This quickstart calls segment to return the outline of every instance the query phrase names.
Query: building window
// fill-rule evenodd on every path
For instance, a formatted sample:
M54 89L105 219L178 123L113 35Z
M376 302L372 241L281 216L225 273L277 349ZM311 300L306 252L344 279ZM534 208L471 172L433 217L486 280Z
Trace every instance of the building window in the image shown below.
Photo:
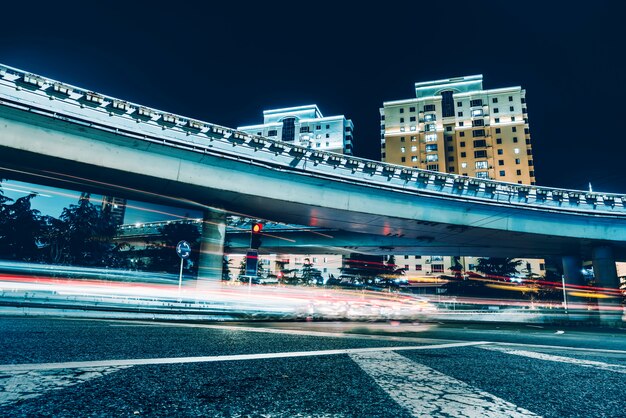
M436 125L434 124L426 124L425 127L425 131L436 131Z
M480 130L476 130L472 131L473 137L476 137L485 136L485 130L483 129L478 129Z
M457 117L463 117L463 112L457 112Z
M417 139L416 136L411 136L410 138L411 142L416 142Z
M292 142L294 141L295 133L295 118L284 118L283 121L282 137L282 141L287 142Z
M441 92L442 102L442 117L454 117L454 110L453 91L445 91Z
M406 152L406 148L404 147L400 147L400 151L401 153L405 153Z
M465 147L466 145L467 144L463 141L462 140L459 144L460 147Z
M489 178L488 173L487 171L479 171L475 173L475 176L478 178L488 179Z
M410 122L414 122L416 121L416 117L415 116L411 116L410 118Z
M413 145L412 147L411 145L411 151L413 152L417 151L417 146ZM434 143L435 151L437 146L436 144L435 144ZM434 146L432 145L427 145L426 147L428 148L430 146Z
M498 144L502 144L502 138L496 138L496 143Z
M420 264L416 264L415 266L415 270L418 271L422 271L422 265Z
M437 141L437 134L426 134L425 137L425 142L428 142Z
M304 126L300 127L300 133L308 133L309 131L309 126Z
M517 132L517 131L516 127L512 127L512 132Z
M417 162L418 160L417 161L417 156L412 156L411 159L412 162Z
M501 149L497 149L497 154L499 155L503 155L503 150Z
M446 132L450 132L452 131L452 127L450 126L446 126Z
M455 169L454 170L454 166L449 166L448 168L448 172L450 173L454 173Z
M426 144L426 152L434 152L438 151L438 147L437 144ZM416 151L416 147L414 145L412 148L412 151Z
M459 121L458 124L459 122L459 127L465 126L464 125L464 121Z
M470 101L470 107L482 106L482 103L483 105L482 99L475 99Z
M400 137L400 142L405 142L405 137L403 136Z
M435 105L433 104L429 104L424 106L424 111L426 112L431 111L435 111Z
M330 136L330 134L326 133L325 136L327 138L331 137Z
M436 115L434 114L426 114L424 117L424 121L427 122L431 122L436 120Z
M501 132L501 128L496 128L495 132L497 133L495 134L500 134Z
M436 171L440 170L439 169L439 168L438 164L431 164L427 165L427 170Z
M460 154L461 158L466 158L466 152L461 152Z
M405 120L402 116L400 119L400 123L404 123L405 121Z
M511 113L512 112L514 111L514 107L512 106L509 107Z
M460 137L464 137L465 135L465 131L464 133L463 131L459 133L459 135Z
M457 102L457 107L462 107L462 102L460 101Z
M454 156L449 156L448 158L448 162L453 162L454 160Z
M277 136L277 130L269 130L268 132L268 136Z
M404 113L404 108L399 108L399 113Z
M487 151L485 150L481 150L477 151L474 151L474 158L487 158Z
M426 157L426 161L429 162L437 162L438 160L438 155L436 154L428 154Z
M500 169L499 174L501 177L504 176L505 176L505 170L501 170Z
M484 126L484 120L482 119L477 119L472 121L472 126L476 127L477 126Z
M521 170L518 169L517 171L516 169L516 173L518 176L522 174Z
M486 161L478 161L476 162L475 163L475 168L478 169L488 169L488 162Z
M474 140L473 143L473 145L475 148L480 147L487 147L486 140Z
M445 139L446 141L451 142L453 139L453 137L451 136L446 136Z
M513 137L513 142L516 143L518 142L518 138L517 137Z
M530 172L529 170L529 175L530 177L534 177L535 176L535 172L531 170Z
M521 162L522 161L518 158L515 159L515 164L520 164Z
M494 121L494 123L500 123L500 118L495 118Z
M532 155L532 150L531 149L527 149L527 155Z
M416 108L414 107L410 107L409 110L409 112L415 112L416 110Z
M406 157L402 156L404 157L401 157L401 162L406 162Z
M454 149L454 147L452 146L448 146L447 149L448 152L452 152Z
M461 168L467 168L467 164L468 163L465 162L461 163Z
M504 164L504 160L498 160L498 165L503 166Z
M328 124L326 124L326 129L330 129L330 125Z
M483 110L481 109L475 109L471 111L472 118L473 117L478 117L483 116Z
M508 97L509 101L513 101L513 96L510 96Z
M492 103L498 103L498 98L494 97L493 99L492 97Z
M493 113L497 114L498 112L499 114L499 109L497 108L493 108Z
M514 154L518 154L520 153L520 149L518 148L514 148Z
M317 130L321 130L321 125L316 125L315 129Z

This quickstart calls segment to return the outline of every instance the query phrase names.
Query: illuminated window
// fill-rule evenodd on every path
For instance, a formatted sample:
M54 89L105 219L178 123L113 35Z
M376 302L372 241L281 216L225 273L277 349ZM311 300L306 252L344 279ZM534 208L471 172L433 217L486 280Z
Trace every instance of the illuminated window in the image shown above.
M478 117L483 116L483 110L481 109L475 109L471 111L472 118L473 117Z
M488 162L486 161L477 161L475 164L475 168L478 169L488 169Z
M489 178L488 173L487 171L480 171L475 173L475 176L478 178L488 179Z
M461 168L467 168L467 164L468 163L465 162L461 163Z
M401 147L400 150L401 153L405 153L406 149L405 147Z
M428 142L437 141L437 134L426 134L425 137L425 141Z
M413 145L412 147L411 145L411 151L413 152L417 151L417 146ZM427 146L427 150L429 146L433 146L432 145L427 145L426 148ZM438 145L434 144L435 148L436 148L436 146Z
M425 131L435 131L436 129L436 125L434 124L426 124L425 127Z
M411 159L412 162L417 162L418 160L417 161L417 156L412 156Z
M439 149L438 148L437 144L427 144L426 147L426 152L435 152ZM416 147L414 145L412 148L412 151L416 151Z
M435 121L436 119L436 115L434 114L426 114L424 117L424 121L427 122Z
M520 153L520 149L518 148L514 148L514 152L515 154L519 154Z
M416 136L411 136L410 138L411 142L416 142L417 139Z

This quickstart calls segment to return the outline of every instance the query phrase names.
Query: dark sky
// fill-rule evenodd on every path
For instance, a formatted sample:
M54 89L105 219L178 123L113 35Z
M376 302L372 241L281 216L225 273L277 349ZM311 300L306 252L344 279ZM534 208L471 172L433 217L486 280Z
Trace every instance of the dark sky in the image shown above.
M348 6L338 1L274 3L206 2L207 6L192 6L190 2L40 2L3 4L0 34L0 59L2 63L127 100L230 127L262 122L262 109L316 103L325 115L344 114L355 123L356 155L379 159L379 109L383 101L414 97L413 82L483 73L485 89L520 85L526 89L538 184L571 188L586 188L589 181L596 190L626 193L626 140L622 129L626 84L623 64L626 38L625 11L618 1L546 1L378 2Z

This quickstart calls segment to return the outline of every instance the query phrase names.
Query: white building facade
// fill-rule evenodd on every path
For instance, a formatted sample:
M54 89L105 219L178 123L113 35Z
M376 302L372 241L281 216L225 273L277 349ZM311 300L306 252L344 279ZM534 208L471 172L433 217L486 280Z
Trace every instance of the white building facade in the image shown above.
M305 147L349 155L353 155L353 131L354 127L352 121L341 115L325 117L320 111L316 104L310 105L270 110L263 111L263 124L237 127L238 130L251 134L258 135L285 142L292 143Z

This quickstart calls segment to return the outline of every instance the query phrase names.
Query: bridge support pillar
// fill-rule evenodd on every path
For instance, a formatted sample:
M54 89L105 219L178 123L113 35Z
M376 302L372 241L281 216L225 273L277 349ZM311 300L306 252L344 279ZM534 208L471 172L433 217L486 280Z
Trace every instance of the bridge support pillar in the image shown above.
M621 320L623 313L623 309L621 301L621 296L619 292L619 280L617 274L616 264L612 248L608 246L600 246L593 249L592 257L593 269L597 284L597 286L605 289L602 293L609 297L602 297L598 299L598 305L601 323L607 325L612 325L621 324Z
M582 272L583 265L580 256L563 256L562 260L564 279L566 286L582 286L586 285ZM588 302L586 298L572 295L568 293L566 296L568 305L567 310L569 320L584 321L589 320L588 306Z
M205 210L203 216L203 221L200 241L200 251L197 283L196 287L199 289L216 287L220 285L222 277L223 257L224 244L226 233L226 216L225 212L213 210Z

